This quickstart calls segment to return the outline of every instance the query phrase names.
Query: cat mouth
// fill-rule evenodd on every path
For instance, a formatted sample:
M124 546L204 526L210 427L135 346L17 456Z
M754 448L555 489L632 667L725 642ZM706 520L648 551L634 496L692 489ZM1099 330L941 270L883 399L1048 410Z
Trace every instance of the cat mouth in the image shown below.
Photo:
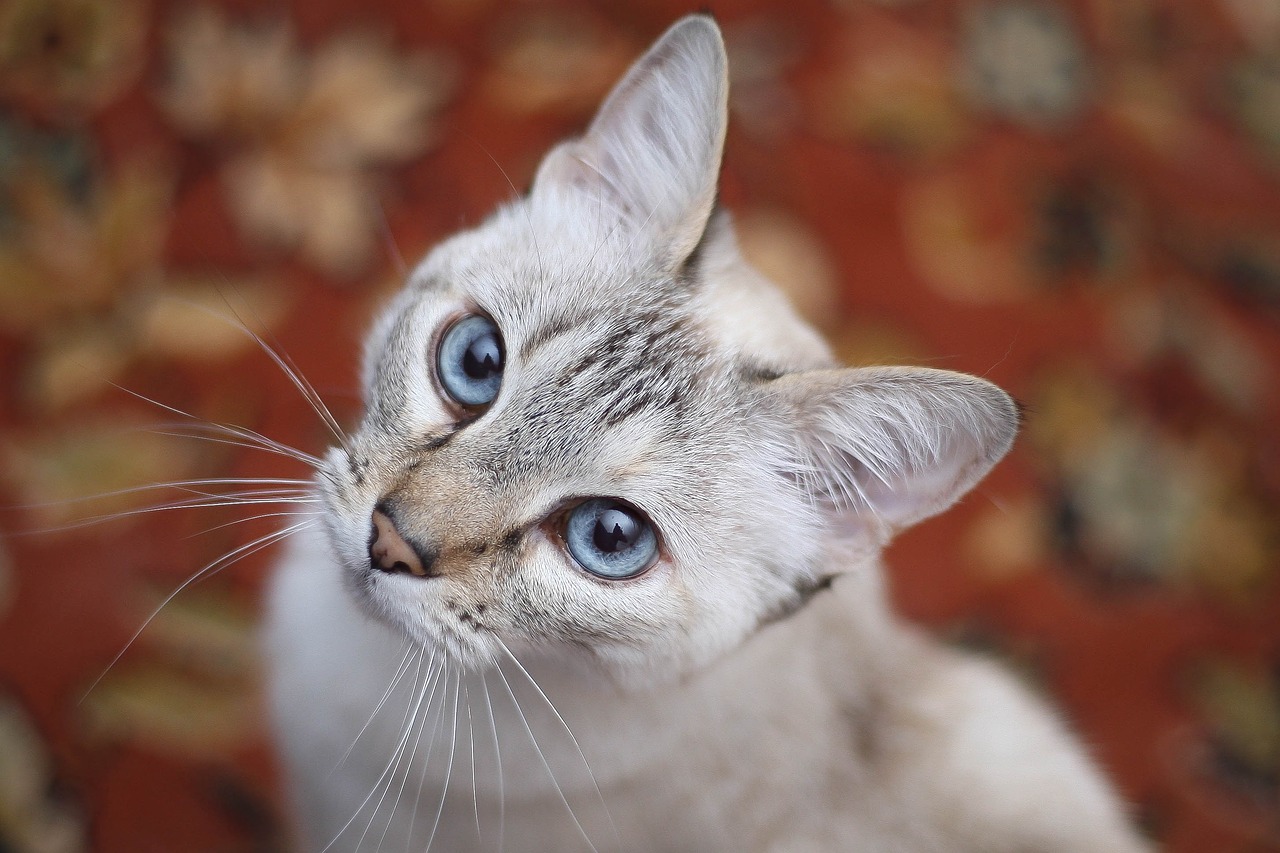
M424 586L421 578L410 573L398 572L391 573L363 564L355 568L354 596L364 611L393 630L428 648L444 651L454 663L464 666L473 666L494 659L493 645L502 643L497 630L483 618L489 606L482 604L465 604L446 595L426 594L430 586Z

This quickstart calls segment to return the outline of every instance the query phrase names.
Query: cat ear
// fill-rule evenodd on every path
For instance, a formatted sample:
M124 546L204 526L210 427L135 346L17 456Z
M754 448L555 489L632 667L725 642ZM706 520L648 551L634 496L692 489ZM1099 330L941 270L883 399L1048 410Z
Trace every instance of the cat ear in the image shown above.
M670 252L669 262L674 266L683 263L701 240L714 205L727 121L727 60L720 30L709 16L688 16L671 27L632 68L607 98L584 136L560 145L546 157L535 180L535 193L551 187L575 187L602 201L603 206L652 237L652 245Z
M987 381L954 372L912 368L866 368L804 372L784 376L772 382L772 392L780 396L795 427L796 470L791 472L817 502L855 513L874 527L891 533L944 510L971 489L1011 447L1021 419L1017 405L1005 392Z

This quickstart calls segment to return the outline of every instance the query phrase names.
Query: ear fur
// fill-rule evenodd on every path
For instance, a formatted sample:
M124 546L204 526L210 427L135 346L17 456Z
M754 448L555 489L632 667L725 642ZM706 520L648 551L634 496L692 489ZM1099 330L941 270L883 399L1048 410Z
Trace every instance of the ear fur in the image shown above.
M1005 392L983 379L947 371L893 367L813 371L783 376L772 384L793 418L798 467L795 475L816 502L855 512L860 524L889 534L944 510L970 490L1011 447L1019 425L1019 408Z
M534 193L573 187L584 191L650 238L650 245L666 254L667 265L673 268L684 263L702 238L714 205L727 122L727 59L720 31L710 16L692 15L674 24L632 68L606 99L584 137L561 144L547 155L535 179Z

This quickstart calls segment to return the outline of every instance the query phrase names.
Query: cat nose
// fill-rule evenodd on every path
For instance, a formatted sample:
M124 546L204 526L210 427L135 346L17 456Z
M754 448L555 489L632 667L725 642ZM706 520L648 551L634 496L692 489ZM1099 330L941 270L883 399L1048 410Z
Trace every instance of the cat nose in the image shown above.
M417 577L432 577L437 576L432 571L432 560L430 556L412 545L399 533L393 520L380 506L374 510L372 516L372 528L369 544L370 561L373 568L390 574L401 573L410 574Z

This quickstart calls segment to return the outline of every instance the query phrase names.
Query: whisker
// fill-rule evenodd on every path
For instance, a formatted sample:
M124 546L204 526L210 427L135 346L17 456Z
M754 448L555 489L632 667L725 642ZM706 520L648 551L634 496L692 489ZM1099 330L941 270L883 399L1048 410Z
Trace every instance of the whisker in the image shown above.
M582 825L564 793L541 748L506 676L499 664L493 668L499 675L507 693L511 699L526 732L554 786L561 802L565 807L583 839L594 853L600 853Z
M107 383L124 393L163 410L195 422L197 426L202 426L224 431L254 442L259 442L266 448L274 448L287 455L292 456L310 464L318 464L322 461L318 458L281 444L248 428L217 422L208 421L192 414L139 393L113 382Z
M385 208L379 200L378 205L379 217L384 244L400 278L407 278L409 274L409 268L392 232Z
M319 503L318 499L309 497L305 494L252 498L231 496L195 497L153 506L95 516L78 521L24 532L34 534L39 533L43 534L76 530L126 518L163 512L188 509L202 509L229 506L240 506L264 504L281 504L290 505L312 503Z
M319 457L278 441L249 428L234 424L210 421L187 415L193 422L166 422L152 425L150 429L158 434L213 441L217 440L214 436L222 436L225 443L276 453L314 465L322 461ZM240 445L226 440L227 437L239 439L246 443ZM173 430L177 432L165 432L161 430Z
M283 511L258 514L237 519L207 528L182 538L188 539L203 535L244 523L270 518L289 517L317 517L325 515L323 511Z
M463 679L462 684L466 706L466 714L468 726L468 734L471 778L473 793L473 807L478 841L482 839L482 834L478 806L478 796L476 766L476 754L472 711L467 680Z
M381 787L382 791L361 835L353 847L358 850L362 845L395 779L413 731L418 726L418 716L431 679L431 669L429 665L427 677L423 680L416 700L410 702L402 722L404 733L388 765L374 785L371 795ZM415 686L421 673L422 657L419 657L419 669L415 674ZM387 780L385 786L381 785L384 778Z
M452 770L455 752L457 731L458 690L456 681L461 678L460 671L455 677L453 716L453 723L450 740L450 749L449 760L438 806L430 835L424 853L429 853L438 829L448 791Z
M610 824L617 843L621 846L621 838L613 818L585 754L564 718L532 676L505 644L503 640L495 635L494 639L510 659L514 663L550 709L568 736L582 761L593 786L597 798Z
M540 280L546 282L547 278L537 238L537 234L530 217L527 204L521 206L535 251L535 257L538 263ZM484 154L489 158L501 174L511 190L513 198L518 198L521 194L502 165L483 144L473 138L473 140Z
M186 428L191 429L203 428L233 435L251 443L259 450L269 450L278 452L309 465L320 465L323 460L267 437L249 428L199 418L189 412L159 401L113 382L109 382L110 386L151 405L196 422ZM178 438L200 438L200 435L188 435L178 434Z
M395 815L403 796L425 729L431 703L435 693L435 685L438 685L440 679L436 678L422 714L421 720L416 722L417 733L414 738L414 743L407 760L404 764L405 768L396 797L376 847L376 851L380 851L390 827L394 821ZM430 670L435 663L435 654L433 650L431 661L428 666ZM436 673L443 672L443 661ZM381 804L375 809L375 816ZM397 762L397 772L399 768L399 762Z
M415 650L411 644L407 644L403 658L386 689L350 745L344 752L338 761L326 775L326 779L344 764L367 729L384 705L411 665L410 658ZM425 654L425 647L421 649Z
M153 434L178 438L192 439L217 444L271 453L299 461L316 468L322 464L322 459L278 442L249 440L236 441L229 438L203 434L196 429L201 425L192 425L190 429L155 429L147 430ZM225 425L212 424L205 426L205 431L217 433Z
M36 509L76 504L169 488L178 489L217 485L269 485L309 487L310 481L281 478L203 478L161 482L125 488L53 501L43 501L16 505L15 509Z
M498 852L502 853L504 846L505 820L505 803L504 780L501 758L500 742L485 671L481 670L480 672L486 707L494 742L495 756L498 774L498 797L499 801L498 816Z
M96 677L81 697L78 704L85 700L118 662L167 605L180 593L202 577L213 574L298 532L314 524L315 519L309 519L284 529L263 536L233 550L206 565L189 577L166 597L153 611L132 635L121 650L115 655L101 674Z
M382 785L383 780L387 778L396 764L410 735L411 729L409 723L411 712L415 715L428 686L430 675L418 686L418 680L422 670L422 662L426 655L424 645L417 658L417 668L414 678L414 693L418 697L416 701L411 697L406 706L401 725L405 731L387 763L386 767L373 783L369 792L338 832L319 853L326 853L342 836L363 811ZM377 811L376 807L365 829L366 834ZM357 850L364 837L364 833L354 846Z
M422 794L430 766L430 762L444 722L444 707L447 700L447 691L442 696L440 707L429 739L427 752L423 760L418 785L413 798L413 809L410 816L409 825L410 829L406 843L405 853L409 853L412 846L412 837L422 799ZM447 658L442 658L441 666L442 672L447 666Z
M583 268L587 276L591 275L594 262L600 251L612 241L622 224L623 218L619 215L615 223L593 251L592 255L588 259Z
M655 204L640 226L636 228L627 244L625 251L620 254L619 259L608 271L605 280L613 280L631 253L631 249L635 246L636 242L645 232L650 221L663 203L660 199Z
M290 380L343 448L348 446L347 436L318 393L293 362L281 348L274 347L246 324L240 314L224 297L224 302L238 323L241 330L253 340Z

